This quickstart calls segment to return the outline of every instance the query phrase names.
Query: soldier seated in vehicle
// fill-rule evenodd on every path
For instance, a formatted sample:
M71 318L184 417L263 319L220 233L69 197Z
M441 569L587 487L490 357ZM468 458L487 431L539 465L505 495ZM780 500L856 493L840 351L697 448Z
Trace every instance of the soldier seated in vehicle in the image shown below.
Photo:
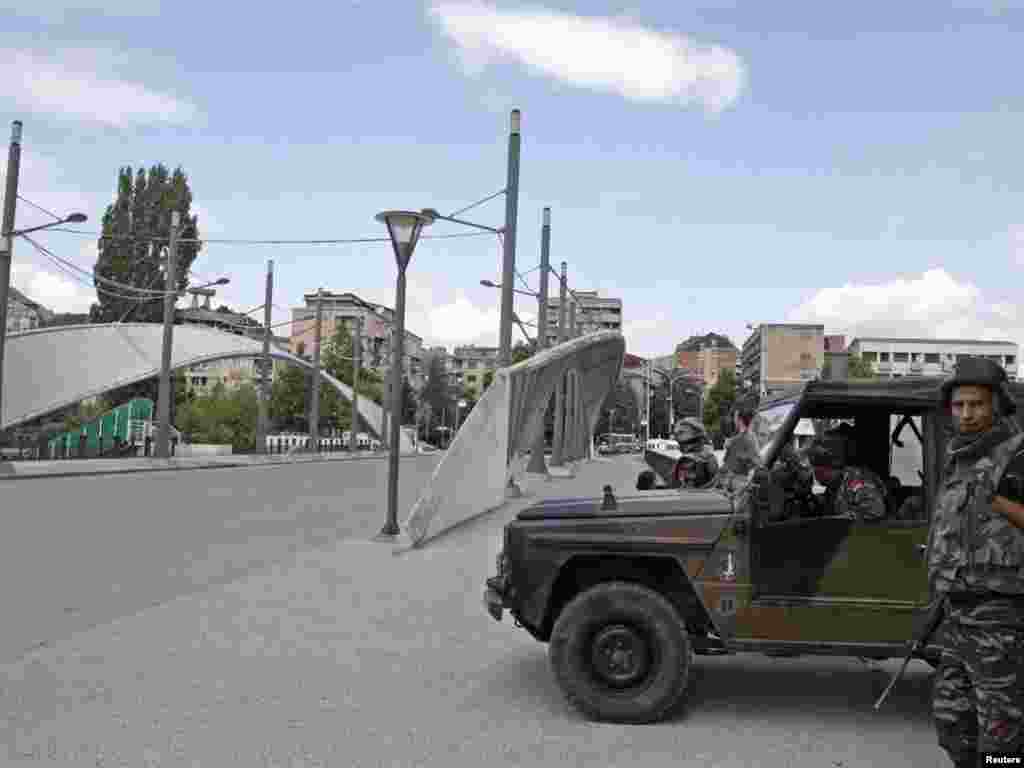
M771 470L772 481L782 489L785 501L784 506L787 518L798 517L812 517L822 514L822 506L813 493L814 472L807 460L796 451L793 437L782 448L778 457Z
M828 516L846 516L859 522L877 522L885 519L888 502L888 492L886 486L874 471L860 464L857 455L857 445L851 434L850 428L844 425L812 440L807 450L807 458L814 470L815 477L826 489L823 504L823 513Z

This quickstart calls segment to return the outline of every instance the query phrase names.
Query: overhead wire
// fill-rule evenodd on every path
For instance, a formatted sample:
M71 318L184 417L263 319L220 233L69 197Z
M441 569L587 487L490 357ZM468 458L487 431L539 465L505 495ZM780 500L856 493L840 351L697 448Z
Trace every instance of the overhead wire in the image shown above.
M129 285L97 275L93 270L87 270L75 264L56 255L29 236L22 233L21 237L29 242L39 251L54 261L91 277L95 280L126 291L133 291L143 295L151 295L155 298L165 296L169 293L177 293L173 291L144 289Z
M18 199L39 211L48 215L55 219L57 221L63 221L63 217L59 216L51 211L31 201L19 194L17 194L17 199Z
M336 245L374 243L390 243L390 237L366 237L364 238L315 239L302 240L296 239L239 239L217 238L177 238L178 244L216 244L239 245ZM60 232L86 236L95 236L102 240L166 241L169 237L142 237L131 235L105 235L101 233L55 227L46 230L50 232ZM469 232L438 235L422 235L419 240L436 239L451 239L488 236L490 232Z
M449 218L453 218L457 216L481 205L507 192L507 188L503 188L503 189L478 201L456 211L448 215Z

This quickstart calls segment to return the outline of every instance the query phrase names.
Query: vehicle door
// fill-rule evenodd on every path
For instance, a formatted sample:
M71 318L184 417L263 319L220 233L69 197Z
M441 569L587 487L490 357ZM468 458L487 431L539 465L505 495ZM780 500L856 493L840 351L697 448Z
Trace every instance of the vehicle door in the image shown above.
M926 567L919 547L927 542L928 524L923 483L925 473L921 415L862 409L853 420L863 462L890 486L898 485L889 478L897 477L899 490L891 496L885 519L874 522L856 521L826 508L821 516L782 515L782 520L760 523L752 529L751 566L754 585L753 604L761 610L761 623L750 626L751 637L828 642L901 642L910 636L916 619L928 601ZM896 518L903 498L913 492L923 496L915 514L908 519Z

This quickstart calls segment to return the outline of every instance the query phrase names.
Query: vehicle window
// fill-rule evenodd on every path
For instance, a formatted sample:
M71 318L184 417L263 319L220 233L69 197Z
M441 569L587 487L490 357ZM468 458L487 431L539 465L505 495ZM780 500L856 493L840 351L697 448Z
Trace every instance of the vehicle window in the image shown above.
M761 410L756 414L751 426L759 448L763 450L773 438L780 428L791 410L795 407L795 403L789 402Z
M898 479L903 486L921 486L921 480L919 472L923 472L923 447L914 430L909 424L904 424L899 433L892 436L903 445L897 445L894 439L891 443L890 450L890 475ZM891 416L891 433L894 432L905 416L901 414ZM910 418L919 433L923 428L920 416Z

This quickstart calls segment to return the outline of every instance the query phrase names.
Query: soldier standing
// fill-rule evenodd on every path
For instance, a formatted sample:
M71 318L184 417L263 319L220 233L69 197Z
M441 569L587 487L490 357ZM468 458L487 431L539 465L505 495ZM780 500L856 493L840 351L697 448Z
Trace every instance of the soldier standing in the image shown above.
M933 689L933 713L939 743L958 767L985 765L986 756L1021 756L1024 751L1024 493L1020 480L1024 475L1024 435L1010 416L1015 410L1003 368L984 358L967 358L958 362L954 375L943 384L940 398L950 410L956 432L946 448L944 471L936 499L929 557L929 579L937 598L946 600L946 613L935 640L943 650Z

